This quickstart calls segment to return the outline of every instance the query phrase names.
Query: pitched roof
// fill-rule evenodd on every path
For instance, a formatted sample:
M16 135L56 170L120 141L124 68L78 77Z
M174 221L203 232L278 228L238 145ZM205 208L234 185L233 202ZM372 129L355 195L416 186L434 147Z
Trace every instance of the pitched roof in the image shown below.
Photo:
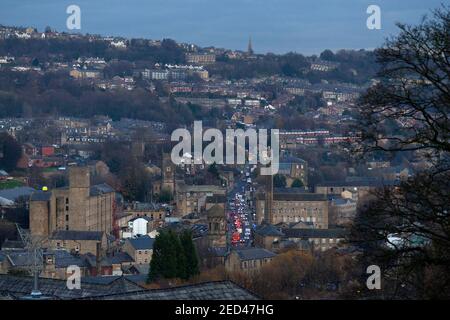
M265 224L260 226L255 230L255 234L256 233L263 236L283 236L283 233L271 224Z
M83 283L80 290L68 290L66 280L43 278L39 278L39 289L46 297L57 299L70 299L85 298L91 296L97 296L107 294L118 294L128 292L141 291L143 288L135 283L123 277L119 277L113 281L106 284ZM10 295L17 299L30 294L33 287L33 277L20 277L0 274L0 295Z
M1 248L3 249L1 250L10 249L8 250L15 249L23 249L25 246L23 242L24 241L18 240L10 240L6 239L3 243Z
M16 201L21 197L29 197L32 193L36 191L36 190L30 187L17 187L15 188L0 190L0 198L3 198L12 201Z
M369 178L360 178L358 179L352 179L333 181L327 181L322 183L318 183L317 186L322 187L379 187L397 185L399 181L388 180Z
M97 265L97 256L91 253L87 253L82 256L86 264L91 267L96 267ZM99 263L100 266L105 267L110 267L113 265L108 257L101 257Z
M132 262L134 261L131 256L127 255L129 254L125 252L116 252L118 253L114 253L114 255L110 256L109 259L110 260L112 264L117 264L127 262Z
M238 249L234 250L237 254L240 260L256 260L268 258L272 258L272 257L276 256L276 254L266 249L253 247L254 248L246 248Z
M214 194L210 196L207 196L206 201L208 203L225 203L226 201L226 196L221 194Z
M121 279L122 278L126 280L136 284L139 285L139 283L145 283L148 275L146 274L145 276L141 275L120 275L92 276L86 276L81 278L81 282L83 283L90 284L109 285L116 281Z
M76 255L74 255L69 252L65 250L54 250L53 253L55 256L55 267L58 268L66 268L71 265L76 265L80 267L86 267L87 265L85 261L82 256Z
M86 231L66 230L60 230L53 232L53 233L51 237L52 240L85 240L100 241L102 240L103 232L99 231Z
M344 238L348 234L348 230L343 228L327 229L303 229L287 228L282 230L287 238L301 238L305 239L312 238Z
M112 294L107 294L100 296L92 296L85 298L92 300L255 300L259 299L256 295L230 281L219 281L215 282L208 282L197 284L175 287L164 289L156 289L144 290L126 293Z
M138 219L143 219L147 221L147 222L151 222L153 220L150 217L146 216L140 216L133 218L128 221L130 222L134 221Z
M207 216L210 217L216 217L225 218L225 212L224 208L216 204L211 207L211 208L207 210Z
M80 267L84 267L87 266L84 260L81 256L74 255L69 252L65 250L49 250L44 252L44 255L54 255L55 259L55 268L65 268L71 265L76 265ZM15 250L13 251L8 251L0 252L13 266L20 267L26 267L31 265L34 263L34 259L28 251L24 250Z
M144 236L143 236L135 238L127 239L135 250L146 250L153 249L153 244L154 246L155 239L147 235L146 235Z
M6 258L12 266L19 267L23 267L30 266L33 262L33 257L31 257L30 253L26 251L11 251L6 254Z
M97 185L95 185L90 187L90 196L95 196L107 193L112 193L116 191L112 188L112 187L105 183Z
M306 162L306 161L300 158L289 155L286 155L282 156L279 162L282 163L300 163L305 164Z

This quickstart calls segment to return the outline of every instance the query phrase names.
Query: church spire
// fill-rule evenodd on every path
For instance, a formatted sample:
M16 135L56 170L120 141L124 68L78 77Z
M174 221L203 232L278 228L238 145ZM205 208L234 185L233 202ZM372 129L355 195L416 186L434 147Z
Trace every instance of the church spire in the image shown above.
M253 55L254 51L253 53L252 42L251 37L249 37L248 46L247 52L249 55Z

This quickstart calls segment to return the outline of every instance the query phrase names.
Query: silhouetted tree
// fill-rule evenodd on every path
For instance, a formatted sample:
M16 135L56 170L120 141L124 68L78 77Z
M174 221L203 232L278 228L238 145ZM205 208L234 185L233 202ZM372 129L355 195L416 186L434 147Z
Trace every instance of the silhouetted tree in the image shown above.
M415 151L415 157L427 165L425 169L394 187L384 188L376 192L373 200L362 207L353 226L350 240L362 249L361 261L365 264L376 264L381 267L386 290L383 295L392 298L450 298L450 292L450 153L450 123L449 119L450 101L450 12L447 6L435 11L432 18L428 18L416 26L399 25L401 32L397 37L388 41L385 46L377 51L378 60L382 66L378 84L367 91L357 108L360 116L359 129L362 134L362 143L357 150L365 152L396 152Z
M16 165L22 154L22 150L21 147L14 138L7 133L3 132L4 133L0 133L0 150L1 154L0 159L0 167L1 167L8 171L16 168Z
M285 188L287 184L286 181L286 177L280 174L275 174L273 178L273 186L277 188Z
M185 229L180 235L180 240L186 260L186 274L187 278L194 276L199 274L199 261L195 245L194 245L191 232Z

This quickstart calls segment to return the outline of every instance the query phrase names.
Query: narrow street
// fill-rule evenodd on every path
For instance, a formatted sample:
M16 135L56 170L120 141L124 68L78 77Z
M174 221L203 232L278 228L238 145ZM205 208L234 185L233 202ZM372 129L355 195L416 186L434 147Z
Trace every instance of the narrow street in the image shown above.
M248 197L249 191L252 186L252 182L250 176L250 167L246 165L240 175L236 180L234 187L227 195L227 206L226 210L227 214L228 232L228 240L232 247L249 247L253 245L253 240L252 231L254 218L253 213L253 208L251 208L249 204L250 202Z

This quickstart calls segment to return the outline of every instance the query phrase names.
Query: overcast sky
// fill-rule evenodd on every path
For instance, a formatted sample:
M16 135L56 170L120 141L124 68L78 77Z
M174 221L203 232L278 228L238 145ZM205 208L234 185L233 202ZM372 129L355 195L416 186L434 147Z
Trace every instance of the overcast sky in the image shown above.
M306 54L319 53L325 49L359 48L372 49L382 44L385 38L397 32L395 22L418 23L424 14L430 14L431 9L439 7L444 0L244 0L53 0L1 0L0 11L0 24L22 26L35 26L41 31L48 25L60 31L68 31L66 25L66 9L68 5L75 4L81 7L81 28L80 32L156 39L171 38L177 41L193 43L203 46L212 46L234 49L246 49L249 36L252 37L254 50L259 53L271 52L280 53L292 51ZM369 30L366 26L367 15L366 10L371 3L381 7L381 30Z

